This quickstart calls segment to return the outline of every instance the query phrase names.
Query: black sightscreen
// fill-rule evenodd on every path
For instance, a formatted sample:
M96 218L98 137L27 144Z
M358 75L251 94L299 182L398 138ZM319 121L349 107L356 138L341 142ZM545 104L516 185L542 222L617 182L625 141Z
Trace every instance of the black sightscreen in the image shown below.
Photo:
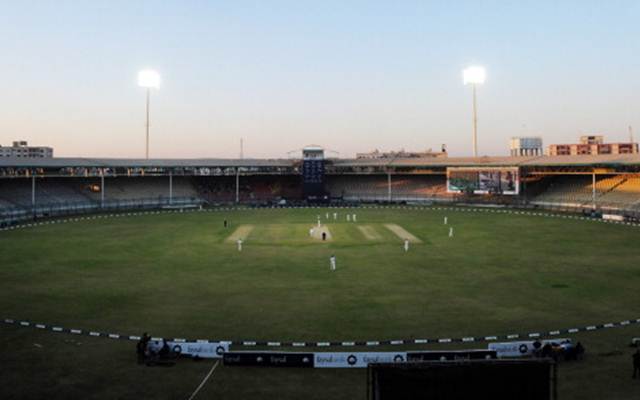
M464 399L521 400L550 400L554 398L555 378L555 364L547 360L517 361L508 361L495 360L491 361L449 362L434 362L399 364L378 364L369 366L369 398L373 400L406 400L410 399L439 400Z

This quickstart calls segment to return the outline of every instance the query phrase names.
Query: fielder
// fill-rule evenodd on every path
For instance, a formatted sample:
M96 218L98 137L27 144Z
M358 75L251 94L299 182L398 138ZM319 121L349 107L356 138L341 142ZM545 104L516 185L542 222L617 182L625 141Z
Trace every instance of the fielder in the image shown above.
M311 236L312 238L314 231L314 230L315 229L311 228L309 230L309 236Z
M331 255L330 258L330 267L332 271L335 271L336 269L336 259L335 255Z
M350 222L351 218L350 214L347 214L346 217L347 222Z
M444 218L444 225L447 225L448 223L448 219L446 215Z
M333 213L334 220L337 220L337 213Z
M238 251L241 252L242 250L242 239L238 239L237 243Z
M328 218L330 217L328 211L326 214L326 219L330 219Z
M353 222L356 222L356 214L353 214L352 218Z
M449 232L449 237L453 237L453 229L454 228L450 227Z
M404 251L407 252L408 252L409 248L409 239L405 239L404 242Z

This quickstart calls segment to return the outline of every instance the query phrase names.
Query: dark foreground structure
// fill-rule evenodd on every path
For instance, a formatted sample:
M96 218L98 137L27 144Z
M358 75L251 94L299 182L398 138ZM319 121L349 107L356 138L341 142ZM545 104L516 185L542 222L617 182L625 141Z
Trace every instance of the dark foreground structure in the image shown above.
M557 365L550 359L532 359L528 360L473 360L451 361L434 361L415 363L373 364L368 367L368 400L405 400L421 398L437 400L470 399L482 399L505 400L517 399L526 400L551 400L557 398Z

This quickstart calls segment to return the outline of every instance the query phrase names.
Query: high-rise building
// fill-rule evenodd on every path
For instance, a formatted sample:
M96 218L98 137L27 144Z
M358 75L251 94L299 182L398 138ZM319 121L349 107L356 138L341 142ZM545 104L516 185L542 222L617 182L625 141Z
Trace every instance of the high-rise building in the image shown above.
M592 135L588 136L581 136L579 144L553 144L548 147L548 155L552 156L567 155L589 155L612 154L634 154L638 153L638 143L631 142L619 143L604 143L604 137L601 135Z
M27 141L14 141L12 146L0 146L0 157L32 158L53 158L53 148L49 147L39 146L28 146Z
M524 156L543 156L543 142L541 137L512 137L510 141L510 155L515 157Z

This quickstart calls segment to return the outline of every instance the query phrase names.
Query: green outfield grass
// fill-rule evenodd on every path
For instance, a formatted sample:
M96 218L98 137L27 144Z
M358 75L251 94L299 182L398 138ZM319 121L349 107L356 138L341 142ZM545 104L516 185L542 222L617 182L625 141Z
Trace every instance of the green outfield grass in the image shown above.
M344 341L476 336L550 330L640 317L640 228L578 220L511 214L433 210L351 209L359 222L346 222L344 209L336 221L327 209L262 209L258 210L177 213L88 220L0 232L0 316L77 328L132 334L147 331L156 336L238 340L303 341ZM212 364L185 361L172 368L145 368L135 364L134 343L59 334L11 326L0 327L0 398L76 398L188 398ZM366 378L364 371L270 370L219 367L199 398L365 398ZM640 381L631 381L630 338L640 334L636 326L573 336L588 348L586 361L560 365L560 398L632 398L640 395ZM385 225L394 223L420 239L405 254L402 239ZM325 243L308 235L319 214L332 239ZM244 229L242 253L237 251L235 240L229 240L237 229ZM337 255L338 271L329 270L329 255ZM454 238L448 237L449 227L454 227Z

